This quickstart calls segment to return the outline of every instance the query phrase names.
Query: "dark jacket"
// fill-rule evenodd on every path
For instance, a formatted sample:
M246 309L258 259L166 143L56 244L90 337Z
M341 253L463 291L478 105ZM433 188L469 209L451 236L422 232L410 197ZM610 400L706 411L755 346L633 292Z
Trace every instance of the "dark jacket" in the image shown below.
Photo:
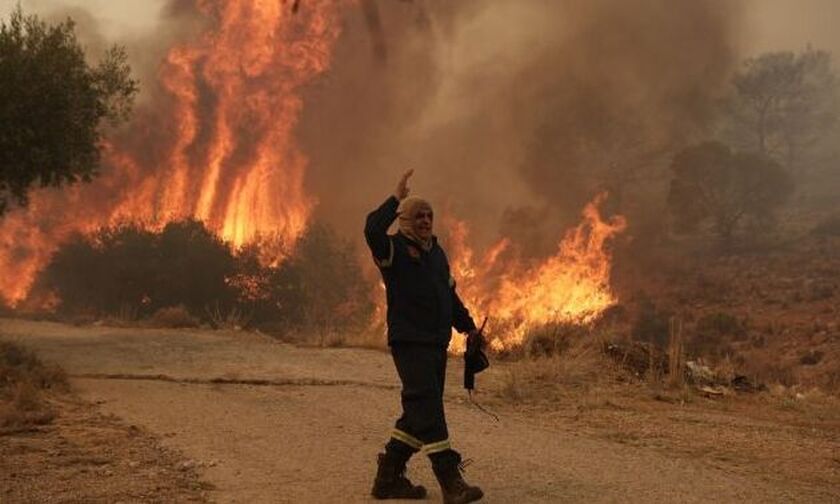
M375 261L380 270L386 287L388 338L389 345L402 342L425 343L447 347L451 337L451 328L455 327L459 332L466 333L475 329L474 321L456 293L454 280L451 276L447 257L434 237L431 249L426 251L423 247L401 233L388 235L387 230L397 217L398 200L392 196L367 216L365 236Z

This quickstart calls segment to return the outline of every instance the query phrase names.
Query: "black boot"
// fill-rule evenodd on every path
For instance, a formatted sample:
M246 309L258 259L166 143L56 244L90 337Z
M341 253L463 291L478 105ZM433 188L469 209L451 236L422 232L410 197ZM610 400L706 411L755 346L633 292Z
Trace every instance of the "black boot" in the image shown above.
M378 469L371 495L377 499L424 499L427 494L426 489L420 485L413 485L405 475L407 460L399 455L387 451L378 455Z
M463 504L480 500L483 496L483 492L478 486L470 486L462 477L463 466L460 454L452 450L447 451L436 455L433 460L433 469L437 479L440 484L443 495L443 500L445 504Z

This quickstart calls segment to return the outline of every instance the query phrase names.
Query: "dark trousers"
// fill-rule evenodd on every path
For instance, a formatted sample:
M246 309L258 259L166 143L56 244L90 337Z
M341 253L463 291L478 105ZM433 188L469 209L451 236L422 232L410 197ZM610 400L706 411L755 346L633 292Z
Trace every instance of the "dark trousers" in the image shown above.
M432 345L398 343L391 346L391 353L402 384L401 399L403 413L396 423L392 437L385 450L401 454L407 458L424 446L430 456L449 450L448 432L445 417L443 398L447 357L446 349Z

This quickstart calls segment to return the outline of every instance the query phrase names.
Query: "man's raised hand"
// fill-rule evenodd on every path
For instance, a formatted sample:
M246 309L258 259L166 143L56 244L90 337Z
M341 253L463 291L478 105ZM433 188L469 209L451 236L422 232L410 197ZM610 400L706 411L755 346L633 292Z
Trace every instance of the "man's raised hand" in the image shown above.
M404 173L399 182L394 193L395 197L399 200L403 200L409 195L410 189L407 184L410 177L413 175L414 171L413 169L409 169Z

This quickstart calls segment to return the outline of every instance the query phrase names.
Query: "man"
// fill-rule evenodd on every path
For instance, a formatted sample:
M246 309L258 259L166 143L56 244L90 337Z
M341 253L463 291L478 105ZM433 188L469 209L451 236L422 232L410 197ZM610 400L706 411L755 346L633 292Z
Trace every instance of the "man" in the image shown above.
M443 398L447 352L452 327L463 333L476 334L476 327L469 313L456 293L447 258L432 232L434 214L429 203L417 197L409 197L408 181L414 170L408 170L401 178L393 195L366 217L365 237L386 285L388 342L402 386L401 398L403 411L382 454L378 458L378 470L371 495L379 499L423 499L426 495L426 488L412 484L405 475L407 460L422 448L427 453L447 504L474 502L484 496L480 488L468 485L460 474L463 468L461 455L451 448L445 419ZM398 233L387 235L388 228L398 219Z

